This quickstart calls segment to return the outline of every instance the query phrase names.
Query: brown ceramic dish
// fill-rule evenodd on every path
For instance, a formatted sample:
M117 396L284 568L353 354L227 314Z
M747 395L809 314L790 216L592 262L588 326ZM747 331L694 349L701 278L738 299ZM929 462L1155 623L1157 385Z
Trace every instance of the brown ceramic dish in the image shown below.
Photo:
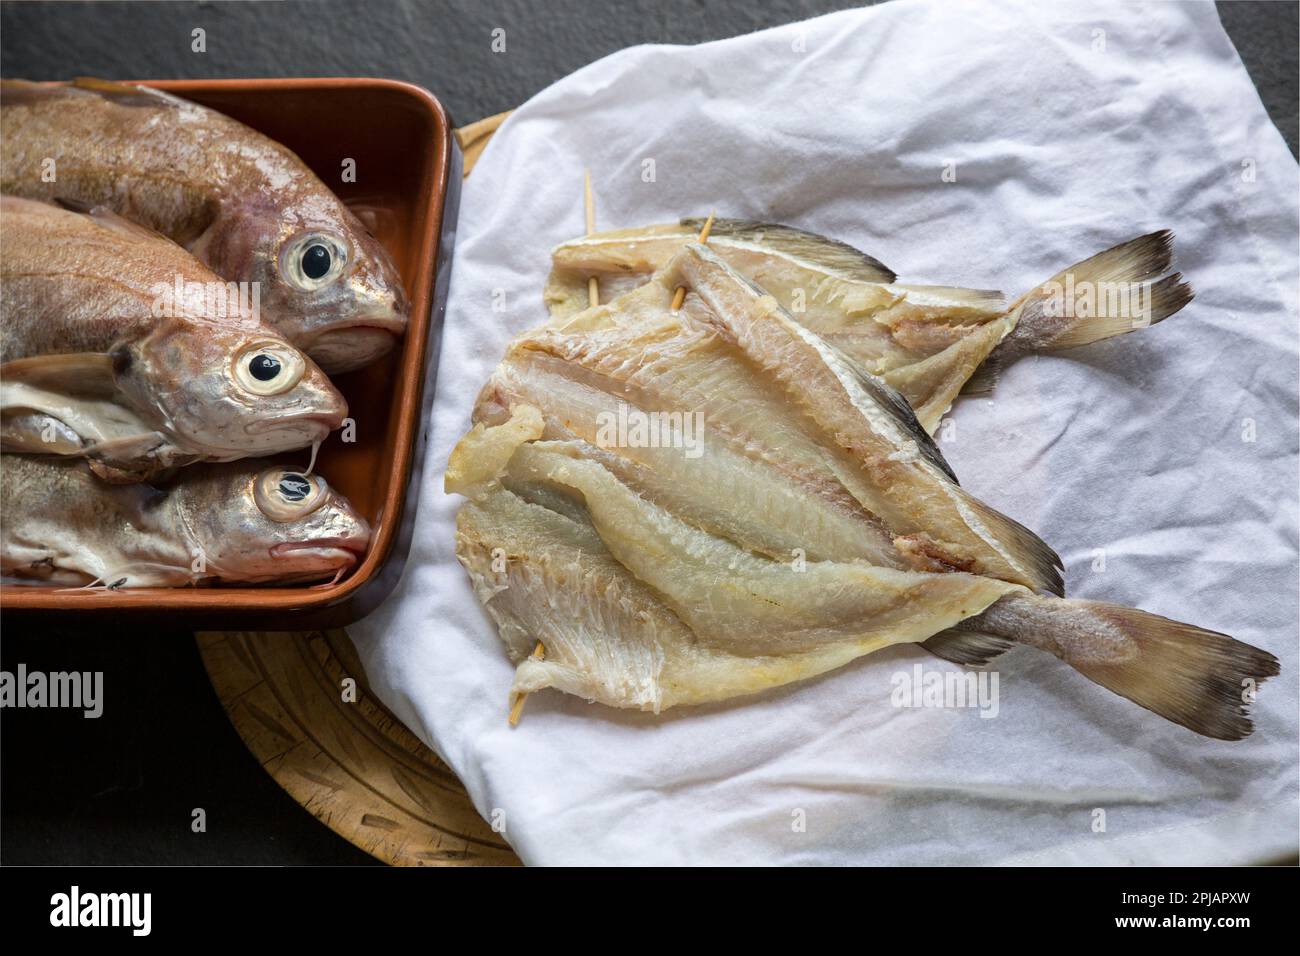
M393 256L412 301L410 326L400 347L377 364L333 379L349 402L349 415L356 423L356 441L344 444L336 432L321 449L317 469L368 518L375 532L364 560L343 581L327 586L80 590L27 586L0 586L0 605L6 619L40 617L52 624L150 618L194 628L256 627L265 630L343 626L371 612L395 587L409 550L441 329L461 178L461 156L444 109L428 91L412 85L383 79L331 78L313 79L143 81L225 113L289 147L349 204L372 210L365 223ZM356 159L357 183L340 183L343 159Z

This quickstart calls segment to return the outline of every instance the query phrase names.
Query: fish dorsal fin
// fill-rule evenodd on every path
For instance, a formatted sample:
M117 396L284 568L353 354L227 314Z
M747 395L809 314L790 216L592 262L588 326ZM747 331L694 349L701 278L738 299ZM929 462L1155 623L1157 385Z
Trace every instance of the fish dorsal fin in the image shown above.
M916 447L923 458L935 466L955 484L959 484L958 479L931 435L923 428L912 407L901 393L882 379L866 371L834 345L826 341L825 346L834 353L854 375L859 383L872 399L900 425L916 443Z
M86 77L79 77L70 82L62 83L48 83L14 79L0 80L0 101L7 105L17 105L34 101L72 97L84 93L92 93L128 106L145 106L178 105L186 102L163 92L146 87L119 82Z
M0 381L7 385L18 384L62 394L99 398L113 396L117 392L114 375L113 359L108 353L88 352L35 356L14 360L0 365Z
M759 243L777 252L805 261L840 277L875 283L893 283L897 277L893 271L873 257L845 243L786 225L741 219L715 219L710 233L711 237L728 238ZM701 216L681 219L681 225L696 231L702 228L705 220Z
M148 87L91 77L77 77L68 85L73 88L95 93L124 105L153 106L178 104L182 101L163 92Z

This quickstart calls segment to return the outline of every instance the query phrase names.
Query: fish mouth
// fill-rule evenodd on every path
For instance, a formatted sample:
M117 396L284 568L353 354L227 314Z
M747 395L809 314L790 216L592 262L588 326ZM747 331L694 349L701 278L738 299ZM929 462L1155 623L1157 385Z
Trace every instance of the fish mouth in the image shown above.
M251 422L245 430L250 434L266 434L284 430L305 431L316 431L315 425L320 427L322 439L342 424L345 413L336 414L315 412L298 415Z
M280 558L291 555L301 557L315 558L329 567L350 567L360 562L368 548L368 540L364 541L352 538L324 538L309 541L283 542L275 545L269 550L272 558Z
M391 351L402 337L407 327L406 316L394 312L379 316L368 316L353 322L328 327L316 335L305 347L308 356L327 373L332 374L354 370L370 363Z

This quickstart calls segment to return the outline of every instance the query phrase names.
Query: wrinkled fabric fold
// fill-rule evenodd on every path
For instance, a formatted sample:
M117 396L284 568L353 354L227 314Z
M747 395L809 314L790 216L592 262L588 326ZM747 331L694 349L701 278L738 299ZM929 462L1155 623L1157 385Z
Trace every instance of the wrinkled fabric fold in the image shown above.
M528 101L504 124L465 186L414 550L397 593L351 632L377 694L460 773L479 811L505 821L505 835L527 863L1241 863L1293 852L1296 841L1296 163L1274 130L1210 4L951 4L904 0L717 43L631 48L584 68ZM550 249L582 231L582 170L591 169L599 229L629 228L714 208L722 215L778 221L851 242L911 281L1024 291L1078 258L1158 227L1176 232L1176 267L1196 286L1196 301L1157 327L1061 355L1028 357L1005 372L992 399L960 398L935 438L966 491L1031 527L1063 557L1070 595L1134 606L1229 632L1282 658L1282 673L1260 692L1254 737L1236 744L1213 742L1129 708L1048 656L1014 648L996 662L1001 697L995 719L974 708L896 707L890 697L916 666L941 675L963 671L910 647L889 647L826 676L737 701L651 713L617 712L548 690L534 695L517 730L505 722L514 669L452 552L459 499L442 495L442 468L481 388L515 334L545 322Z

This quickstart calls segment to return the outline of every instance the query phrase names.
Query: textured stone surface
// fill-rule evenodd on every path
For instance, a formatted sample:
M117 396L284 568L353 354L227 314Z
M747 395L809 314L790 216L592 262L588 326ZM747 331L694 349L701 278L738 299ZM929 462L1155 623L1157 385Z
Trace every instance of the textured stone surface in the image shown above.
M605 2L476 0L292 0L284 3L4 3L0 8L0 67L7 78L60 79L81 75L121 78L376 75L410 80L433 90L461 123L514 107L556 79L608 53L641 42L691 43L720 38L861 4L820 0L609 0ZM7 626L0 650L0 666L11 671L22 661L32 670L104 670L105 714L97 721L58 711L8 711L0 727L0 802L4 806L2 863L352 863L370 860L305 814L258 766L225 719L187 632L56 634ZM1294 154L1297 146L1297 4L1283 2L1220 3L1221 16ZM208 810L208 834L190 833L190 813L198 806ZM191 30L206 30L207 53L191 52ZM505 29L506 53L491 52L492 30Z
M78 75L145 78L349 75L389 76L418 83L437 93L459 124L514 107L550 83L588 63L624 47L645 42L694 43L731 36L840 9L867 5L843 0L753 0L727 3L696 0L547 0L290 0L284 3L5 3L0 21L4 76L46 80ZM1239 0L1219 4L1220 14L1243 57L1269 111L1296 152L1297 3ZM207 32L207 52L191 51L191 31L199 26ZM505 30L506 52L491 52L492 33L497 28Z

